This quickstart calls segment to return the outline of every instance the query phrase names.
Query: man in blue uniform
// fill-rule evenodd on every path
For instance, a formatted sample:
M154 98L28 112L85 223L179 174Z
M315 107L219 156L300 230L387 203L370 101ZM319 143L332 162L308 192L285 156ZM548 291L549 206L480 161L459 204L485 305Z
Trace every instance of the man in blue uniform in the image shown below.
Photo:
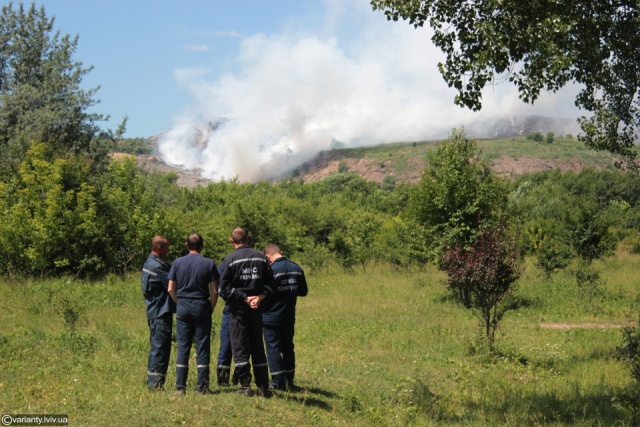
M145 299L147 316L150 333L150 350L148 358L147 379L147 385L153 390L163 390L170 357L171 347L171 338L173 322L173 314L176 310L174 302L167 291L169 267L164 260L169 251L169 242L164 236L154 236L151 245L151 252L143 265L141 277L141 289Z
M217 302L219 275L214 261L200 255L204 245L202 237L196 233L188 235L186 243L188 254L175 260L169 272L169 283L168 292L177 304L176 318L177 328L178 353L176 363L176 394L185 394L186 385L188 374L188 365L190 350L195 339L197 372L196 392L202 394L209 394L210 362L210 343L212 320L212 314Z
M263 312L263 329L268 361L272 382L270 387L276 389L294 391L298 389L294 383L295 372L294 333L296 303L298 296L305 297L308 292L308 288L304 273L301 267L283 256L278 246L274 244L268 244L264 251L271 264L271 268L274 280L274 293L262 304Z
M223 309L219 338L220 336L220 343L217 362L217 381L219 386L225 386L229 385L231 369L232 355L229 328L229 322L230 314L228 304ZM234 379L234 384L238 381Z
M272 293L270 269L266 256L248 246L248 235L245 229L235 228L231 234L231 241L234 245L235 251L225 257L225 265L220 280L222 297L228 302L230 313L229 328L235 369L240 386L239 392L250 396L251 370L249 360L253 366L253 372L259 393L266 397L270 395L267 363L264 349L262 331L262 314L260 308L260 302L268 295Z
M230 338L229 325L230 313L229 306L225 300L225 306L223 310L219 338L220 336L220 343L218 355L217 376L218 386L228 386L230 379L234 385L238 384L236 373L238 373L235 370L232 378L231 375L232 351ZM218 271L221 276L226 266L225 258L218 267Z

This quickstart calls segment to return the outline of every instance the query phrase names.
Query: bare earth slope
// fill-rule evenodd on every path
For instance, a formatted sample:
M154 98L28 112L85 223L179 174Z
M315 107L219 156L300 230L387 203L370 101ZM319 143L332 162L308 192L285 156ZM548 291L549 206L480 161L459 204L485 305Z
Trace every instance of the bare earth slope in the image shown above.
M551 144L532 141L525 138L479 140L478 144L479 156L487 160L500 176L513 177L526 173L558 169L563 172L571 171L578 172L584 168L609 169L614 167L615 158L610 154L586 149L583 145L573 138L558 138ZM424 142L407 144L394 144L376 147L334 150L320 153L314 160L298 168L292 175L308 182L322 179L331 174L337 173L339 168L358 174L370 181L381 182L387 176L393 176L397 181L418 182L426 163L427 153L435 149L437 142Z
M315 158L291 171L285 179L299 179L309 182L320 180L341 170L358 174L370 181L381 183L388 176L399 182L404 181L412 183L418 182L425 167L427 154L437 147L438 141L389 144L380 146L333 150L320 152ZM553 143L537 142L522 137L518 138L490 139L478 141L479 157L487 160L499 175L511 178L526 173L558 169L563 172L572 171L577 172L587 167L599 169L613 169L616 158L608 153L589 150L574 138L556 138ZM200 176L198 170L186 170L165 164L156 156L140 155L135 157L142 168L151 172L176 173L178 185L190 188L207 184L209 180ZM113 153L114 157L126 156L125 154Z

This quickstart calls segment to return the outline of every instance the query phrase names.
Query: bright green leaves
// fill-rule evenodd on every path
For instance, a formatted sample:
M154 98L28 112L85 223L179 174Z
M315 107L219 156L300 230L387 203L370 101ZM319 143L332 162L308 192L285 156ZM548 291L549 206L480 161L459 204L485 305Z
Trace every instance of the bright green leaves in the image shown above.
M388 19L396 21L401 18L416 26L421 26L427 21L434 31L432 41L446 56L445 62L438 65L444 80L458 91L454 103L478 111L482 105L482 90L488 84L508 80L516 86L524 103L534 103L542 90L554 92L570 82L583 86L584 90L576 97L576 105L593 116L580 119L584 132L580 139L589 147L621 154L630 163L621 166L635 167L636 152L634 148L640 123L640 4L636 1L567 1L537 0L524 2L517 0L444 1L422 0L371 0L373 10L383 10Z
M428 166L423 173L422 179L412 194L409 207L411 215L421 224L432 231L438 241L434 242L435 246L449 247L459 242L464 248L474 241L478 230L483 223L496 221L504 213L507 203L507 186L489 167L486 163L476 157L477 143L465 135L463 130L454 129L449 139L441 144L436 152L428 157Z
M53 158L43 144L33 143L28 151L15 176L3 185L0 203L3 218L0 233L3 239L0 258L5 261L4 270L11 274L44 274L60 268L76 268L86 262L85 257L82 253L87 254L84 244L93 243L87 241L87 227L98 227L98 219L91 208L95 203L95 191L93 187L85 183L78 187L67 187L68 177L72 160ZM83 249L73 250L79 245Z
M92 175L92 163L86 157L74 156L67 158L56 157L44 144L33 143L20 164L15 175L0 185L0 268L8 275L44 275L64 273L87 276L99 275L108 272L125 270L140 263L154 234L165 231L178 232L175 222L165 220L163 211L159 210L151 188L145 185L146 181L134 161L113 162L108 171L98 177Z

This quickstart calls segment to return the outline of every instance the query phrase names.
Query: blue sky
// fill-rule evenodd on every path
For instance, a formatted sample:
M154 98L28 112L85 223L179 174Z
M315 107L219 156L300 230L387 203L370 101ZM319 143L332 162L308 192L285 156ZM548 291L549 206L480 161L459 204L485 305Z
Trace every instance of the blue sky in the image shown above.
M235 53L242 38L259 33L272 33L283 26L292 25L298 16L308 16L317 13L322 2L301 0L290 1L274 0L254 1L156 0L47 0L35 2L38 6L43 5L49 17L55 17L55 28L63 33L80 36L75 59L95 68L83 79L86 87L102 87L95 98L102 100L97 110L110 115L112 119L107 126L114 128L125 114L129 116L127 137L150 136L171 128L171 118L189 102L189 96L176 82L174 75L175 69L191 67L206 67L214 74L232 69Z
M404 22L388 22L382 13L372 11L367 0L40 0L48 16L55 16L57 30L80 37L75 59L95 68L83 80L87 88L101 86L96 98L102 100L96 110L112 117L103 127L114 129L125 114L129 118L125 137L146 137L163 133L160 154L167 163L203 170L203 175L212 179L234 178L250 181L284 173L339 140L352 146L443 137L452 127L480 122L496 115L541 115L575 117L579 115L573 106L574 89L570 88L557 94L543 94L533 107L522 104L512 86L499 85L485 89L482 113L473 113L453 105L454 91L446 86L436 68L443 55L431 45L428 29L416 29ZM224 122L224 126L210 134L211 124ZM198 142L205 135L205 146Z

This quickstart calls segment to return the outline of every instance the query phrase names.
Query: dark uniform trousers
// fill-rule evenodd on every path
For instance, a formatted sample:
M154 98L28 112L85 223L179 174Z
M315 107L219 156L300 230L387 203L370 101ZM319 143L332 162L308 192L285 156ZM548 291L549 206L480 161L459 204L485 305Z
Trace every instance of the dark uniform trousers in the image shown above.
M292 322L286 325L277 326L273 325L263 325L263 329L266 346L266 352L271 372L272 384L275 388L282 389L293 384L295 375L295 356L293 339L294 337L294 323Z
M176 327L178 346L176 365L176 389L186 388L189 367L188 367L191 345L195 340L197 373L197 380L196 389L200 391L207 389L209 385L210 367L210 348L212 320L211 305L209 299L200 299L178 298L176 317Z
M249 387L251 382L251 372L250 359L253 366L253 373L255 377L255 383L260 388L267 389L269 380L268 377L268 369L263 341L262 326L262 314L261 310L254 310L244 303L241 303L230 307L230 316L229 323L231 344L235 366L235 370L234 374L242 387Z
M173 313L166 313L154 319L148 319L148 323L150 332L150 350L148 360L147 385L152 388L160 388L164 385L169 363L171 348L171 339L173 320Z
M220 337L220 343L217 362L217 375L218 385L228 385L231 377L230 375L232 359L232 351L229 332L229 323L230 315L229 306L227 303L223 310L222 318L219 337ZM233 382L238 383L234 372Z

